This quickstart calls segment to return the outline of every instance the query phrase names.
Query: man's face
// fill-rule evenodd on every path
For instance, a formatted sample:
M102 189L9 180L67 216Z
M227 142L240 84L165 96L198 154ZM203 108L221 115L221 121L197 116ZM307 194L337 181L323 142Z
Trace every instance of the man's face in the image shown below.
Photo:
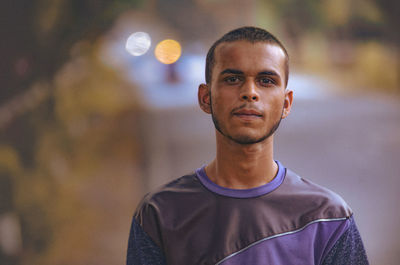
M282 117L286 117L289 112L292 99L292 92L285 89L285 55L281 48L275 45L264 42L235 41L221 44L215 49L215 64L212 71L212 80L208 86L203 85L203 89L207 88L211 94L208 111L203 108L206 112L211 113L216 128L221 134L239 144L251 144L260 142L272 135L278 126ZM201 94L199 89L199 100ZM204 98L206 102L208 98Z

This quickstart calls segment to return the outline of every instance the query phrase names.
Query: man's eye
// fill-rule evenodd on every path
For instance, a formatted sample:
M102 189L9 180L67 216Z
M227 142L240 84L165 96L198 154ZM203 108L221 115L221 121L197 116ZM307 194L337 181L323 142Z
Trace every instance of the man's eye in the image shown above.
M272 79L268 78L261 78L259 82L262 84L260 85L267 85L274 84L274 81Z
M236 83L240 81L240 78L236 76L232 76L225 78L225 81L229 83Z

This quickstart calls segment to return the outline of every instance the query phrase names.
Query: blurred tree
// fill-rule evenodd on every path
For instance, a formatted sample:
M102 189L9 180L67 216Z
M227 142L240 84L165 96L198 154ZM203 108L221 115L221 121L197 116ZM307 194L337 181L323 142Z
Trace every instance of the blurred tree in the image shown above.
M126 9L138 7L144 2L140 0L118 0L114 1L84 0L40 0L34 1L24 0L6 1L0 3L0 50L1 54L0 69L0 82L2 86L0 93L0 177L1 193L0 218L3 213L14 211L19 216L23 241L23 251L18 259L3 252L0 244L0 264L34 263L38 255L47 251L54 239L56 223L64 222L65 212L75 217L74 212L78 211L75 196L70 189L64 190L58 181L52 167L62 170L65 157L81 152L72 136L67 133L75 130L70 128L76 126L76 120L89 131L92 127L84 124L94 125L96 121L102 124L105 118L110 123L110 117L120 117L131 103L115 97L115 92L109 89L119 86L113 75L103 68L94 70L103 74L102 78L85 76L85 71L91 71L99 62L89 64L87 68L68 76L71 81L84 74L85 86L77 92L75 87L67 86L76 94L56 91L57 81L55 77L62 67L75 56L88 53L94 46L95 40L110 28L114 19ZM85 165L98 166L99 159L93 163L84 160ZM110 132L103 135L105 143L110 141ZM70 105L77 100L82 103L79 107ZM79 43L87 44L87 49L80 47ZM72 123L71 115L79 115ZM92 89L96 84L99 90ZM61 115L57 110L65 111ZM92 62L96 60L83 59ZM53 139L53 145L48 144ZM65 104L66 99L71 103ZM93 90L87 92L86 88Z
M320 1L306 0L259 0L257 4L258 9L257 13L262 26L269 28L273 27L283 37L289 48L290 53L293 54L294 63L302 68L324 75L329 72L334 72L341 75L348 75L349 84L354 91L355 85L388 91L400 91L398 50L399 44L399 33L396 27L399 23L398 15L399 11L399 1L389 0L380 1L374 0L324 0ZM375 75L366 74L366 69Z
M0 180L7 192L3 192L0 216L5 212L17 212L21 225L23 246L17 258L2 256L0 247L0 264L41 264L46 265L69 264L114 264L116 256L123 260L124 240L120 239L121 230L130 227L125 222L130 220L131 204L130 196L134 191L134 185L126 185L134 180L135 172L137 129L136 125L137 98L131 85L123 82L115 72L102 64L98 54L100 40L92 43L81 43L75 46L73 54L68 62L61 68L53 79L54 119L50 121L43 120L38 111L30 118L36 132L33 167L27 167L20 162L14 147L6 145L0 146ZM112 254L113 247L103 244L116 237L112 246L119 246ZM100 248L107 258L93 254ZM115 214L122 218L117 220L108 217ZM108 240L100 240L106 235ZM123 237L128 232L123 230Z
M400 44L400 33L398 29L398 25L400 24L400 20L399 16L400 12L400 2L395 0L375 0L374 2L379 8L383 14L384 15L385 27L384 29L385 35L389 36L391 40L398 44Z
M109 28L116 16L126 9L136 7L141 4L142 0L129 1L125 0L109 1L77 0L40 0L36 1L17 0L2 2L0 11L1 21L1 32L2 40L0 49L2 53L1 72L1 82L4 88L1 92L0 103L4 103L11 97L25 90L36 80L49 80L69 57L72 46L78 41L85 40L92 41Z

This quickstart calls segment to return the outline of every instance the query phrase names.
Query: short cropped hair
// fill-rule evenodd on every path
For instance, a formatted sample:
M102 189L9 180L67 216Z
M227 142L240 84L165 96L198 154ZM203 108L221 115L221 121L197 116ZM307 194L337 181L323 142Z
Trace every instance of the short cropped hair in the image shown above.
M260 42L264 42L279 46L283 50L285 54L285 82L285 86L287 86L289 74L289 57L288 53L282 43L273 35L267 31L263 29L255 27L242 27L233 30L227 33L215 42L210 48L207 54L206 61L205 77L207 85L211 83L212 75L213 68L215 64L215 50L219 44L227 42L231 42L243 40L248 41L252 43Z

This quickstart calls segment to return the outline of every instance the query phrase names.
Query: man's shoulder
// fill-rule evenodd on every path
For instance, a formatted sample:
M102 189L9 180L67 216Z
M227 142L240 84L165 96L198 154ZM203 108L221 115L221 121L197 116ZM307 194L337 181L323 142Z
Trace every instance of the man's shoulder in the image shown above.
M141 205L146 204L161 206L162 204L171 203L178 201L195 194L198 194L204 191L204 189L201 184L197 177L195 171L175 179L161 186L146 194L142 200Z
M350 217L352 214L352 210L342 197L335 192L327 188L313 182L298 175L291 170L287 169L285 180L280 188L281 192L289 194L292 199L297 201L297 204L301 204L309 207L318 209L318 215L322 218L335 218Z

